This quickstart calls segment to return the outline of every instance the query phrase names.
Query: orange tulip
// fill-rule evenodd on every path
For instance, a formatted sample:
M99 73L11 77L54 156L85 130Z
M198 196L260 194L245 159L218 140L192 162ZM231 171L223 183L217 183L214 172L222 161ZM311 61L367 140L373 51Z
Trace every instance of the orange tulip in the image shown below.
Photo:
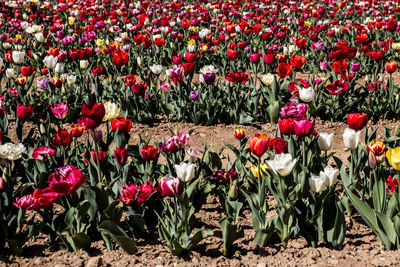
M268 148L268 141L269 137L266 135L255 134L255 135L251 137L249 141L250 143L250 148L252 153L259 157L260 157L265 153Z

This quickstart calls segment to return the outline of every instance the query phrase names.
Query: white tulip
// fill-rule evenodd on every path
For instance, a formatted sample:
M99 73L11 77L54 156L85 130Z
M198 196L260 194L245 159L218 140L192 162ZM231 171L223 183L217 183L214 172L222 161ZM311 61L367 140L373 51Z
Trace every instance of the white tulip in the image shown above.
M355 131L355 130L350 128L346 128L343 135L344 145L345 143L346 148L351 149L351 150L356 148L361 142L360 138L361 132L362 131Z
M3 48L7 50L11 48L13 46L11 44L7 42L3 42Z
M269 73L267 74L262 75L261 80L264 85L269 86L273 83L274 77L274 75Z
M79 64L80 62L80 68L84 70L88 68L89 64L88 60L80 60Z
M299 91L299 97L302 101L307 103L313 101L315 96L315 91L312 87L306 88L301 88L300 86Z
M103 122L111 120L121 116L122 115L119 108L118 107L115 103L110 102L106 102L104 105L105 109L105 115L103 118Z
M25 146L24 145L20 143L21 144L16 145L12 143L7 143L3 145L0 145L0 158L5 159L11 160L11 161L19 159L21 156L26 150Z
M334 134L332 133L330 134L325 132L321 132L319 135L318 139L318 143L319 147L322 151L327 151L331 149L332 145L333 138Z
M65 63L58 62L55 67L55 72L59 74L64 73L65 65Z
M55 68L58 61L58 58L53 56L54 55L49 55L45 57L44 56L43 62L46 67L50 69L54 69Z
M16 64L20 64L24 63L25 59L25 52L17 51L13 51L12 54L12 58L14 63Z
M16 71L12 68L7 68L6 71L6 77L10 79L18 77L17 76L17 75Z
M336 184L337 178L339 174L339 170L334 168L330 165L326 167L325 168L324 170L320 172L320 176L325 178L326 184L327 186L331 186Z
M326 182L325 177L320 176L316 176L312 175L310 179L309 177L309 184L313 192L318 193L322 192L324 189L326 185Z
M150 71L151 70L153 74L158 75L163 71L161 70L163 70L161 65L154 65L150 67Z
M266 161L269 167L273 170L278 173L282 176L288 176L292 171L295 165L297 160L292 158L292 156L290 153L284 154L286 153L276 154L274 160L270 160Z
M70 85L74 85L76 81L77 77L74 75L68 75L66 81L67 79L67 84Z
M191 163L188 163L182 162L178 165L175 165L175 170L178 178L183 182L188 182L194 178L195 172L195 164Z
M41 32L37 33L35 35L36 40L40 42L43 42L45 38L44 37L43 33Z

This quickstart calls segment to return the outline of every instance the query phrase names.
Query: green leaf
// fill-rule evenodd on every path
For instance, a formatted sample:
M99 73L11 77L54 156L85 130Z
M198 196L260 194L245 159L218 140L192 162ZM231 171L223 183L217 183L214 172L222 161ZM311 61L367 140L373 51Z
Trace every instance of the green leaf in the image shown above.
M270 227L269 225L266 229L260 229L256 231L255 235L254 240L260 247L264 247L274 232L275 228L273 224L272 223Z
M111 238L122 248L129 254L131 254L135 253L136 249L136 244L134 240L128 237L128 236L115 222L108 220L104 220L98 227L99 231L103 232L103 233Z
M235 224L230 222L228 218L223 218L219 223L221 227L224 244L223 252L224 256L227 256L229 248L230 248L234 241L244 236L244 231L242 227L237 227L239 226Z
M87 234L83 233L80 233L73 235L70 237L72 240L76 249L76 251L82 248L86 250L90 248L91 244L91 240L89 236Z

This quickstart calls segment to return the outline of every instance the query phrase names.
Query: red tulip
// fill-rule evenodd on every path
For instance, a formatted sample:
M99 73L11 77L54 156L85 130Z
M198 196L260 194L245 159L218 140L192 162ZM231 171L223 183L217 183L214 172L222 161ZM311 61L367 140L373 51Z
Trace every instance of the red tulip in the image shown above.
M288 119L279 119L278 124L280 132L284 135L290 135L294 134L294 129L293 125L294 119L290 118L286 118Z
M264 62L266 65L270 65L274 64L275 60L275 56L276 54L272 52L268 53L266 53L264 57Z
M126 162L128 156L127 149L124 147L118 147L114 152L114 156L116 161L120 164L122 164Z
M307 61L305 57L303 56L295 55L291 57L290 62L294 68L299 69L301 69L306 62Z
M292 73L292 65L291 65L287 63L281 62L278 67L277 71L277 75L281 78L284 78L291 75Z
M188 52L186 52L185 55L185 62L188 63L196 62L198 57L196 53ZM181 56L180 58L182 59Z
M239 55L239 51L229 50L227 52L227 56L228 60L234 60L238 59Z
M398 66L398 63L394 60L390 61L387 61L385 67L386 71L391 74L392 73L393 73L397 70Z
M273 148L275 153L276 154L287 153L288 151L288 144L286 140L282 138L277 137L269 140L269 147Z
M57 170L48 177L49 183L49 188L53 194L49 193L44 193L45 196L55 196L59 197L70 194L74 194L86 181L86 178L79 169L72 165L68 165L63 167L55 169Z
M295 134L299 137L304 137L313 134L315 125L315 120L310 121L306 119L301 119L303 120L297 120L293 121L293 127Z
M250 137L250 140L249 140L251 152L257 156L260 157L267 151L268 147L268 136L266 135L255 134L254 136Z
M120 50L118 50L112 54L113 58L112 63L118 68L122 67L123 66L128 64L129 59L129 55L126 53Z
M18 208L23 208L27 210L33 210L42 209L50 205L56 201L56 197L51 197L43 195L46 194L44 193L51 191L47 188L43 190L41 189L36 189L32 194L28 195L26 195L20 198L16 197L16 202L13 204Z
M138 84L134 84L131 89L132 89L133 92L137 95L144 95L146 91L147 87L147 82L145 81L143 81Z
M368 115L366 114L352 113L347 115L347 122L349 127L357 131L362 129L367 125L368 121Z
M102 122L103 117L104 119L105 113L105 109L104 104L90 103L89 105L85 104L83 104L82 109L82 120L87 128L91 130L97 128Z
M158 47L160 47L164 46L165 42L165 39L162 37L158 37L160 38L155 38L154 40L154 44Z
M57 133L54 134L52 140L54 145L59 146L68 146L71 142L71 136L67 130L62 129L58 129Z
M151 145L143 145L141 149L141 154L144 160L148 161L150 160L154 160L157 155L158 151L158 148Z
M18 119L22 121L26 121L26 120L30 119L30 118L33 114L33 108L29 106L22 105L18 105L17 107L17 111L16 111Z
M118 130L124 134L126 135L129 134L130 128L131 130L132 122L131 120L128 120L122 117L118 117L120 118L113 119L112 122L112 128L113 132L116 132Z
M20 71L23 76L31 76L35 70L34 67L30 66L21 66Z
M334 70L337 74L345 72L349 65L347 61L344 59L342 60L335 60L332 62L332 66Z
M78 137L82 136L85 130L85 126L81 125L77 124L79 125L71 124L69 129L71 137Z

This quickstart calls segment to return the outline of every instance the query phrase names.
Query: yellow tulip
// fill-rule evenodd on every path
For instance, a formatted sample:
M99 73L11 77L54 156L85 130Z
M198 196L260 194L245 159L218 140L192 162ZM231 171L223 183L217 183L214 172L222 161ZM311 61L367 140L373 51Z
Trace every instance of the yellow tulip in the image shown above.
M74 25L75 19L74 17L69 17L68 20L69 25L72 25L70 26Z
M395 170L400 171L400 146L393 149L394 148L389 148L387 152L386 153L386 158L387 158L389 163Z
M267 173L268 167L269 166L265 163L263 163L260 165L261 173L261 178L264 178L264 173ZM252 165L251 167L251 171L254 176L258 178L259 176L259 170L258 165Z

